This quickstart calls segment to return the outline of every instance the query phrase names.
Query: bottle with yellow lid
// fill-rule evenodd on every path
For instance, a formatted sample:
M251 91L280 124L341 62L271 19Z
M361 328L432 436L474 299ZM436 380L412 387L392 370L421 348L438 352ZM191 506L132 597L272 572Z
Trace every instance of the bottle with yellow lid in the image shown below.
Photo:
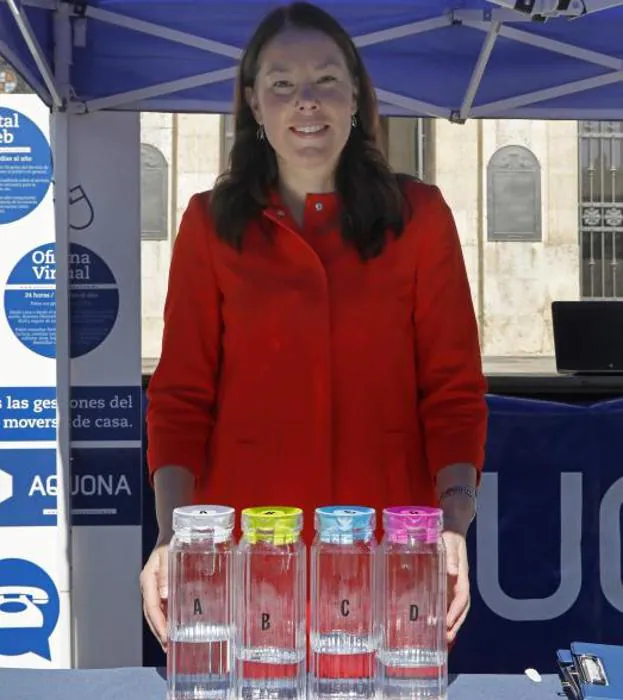
M295 507L269 506L244 509L241 515L242 536L236 551L236 680L238 698L304 700L306 693L306 548L301 536L303 525L303 511Z

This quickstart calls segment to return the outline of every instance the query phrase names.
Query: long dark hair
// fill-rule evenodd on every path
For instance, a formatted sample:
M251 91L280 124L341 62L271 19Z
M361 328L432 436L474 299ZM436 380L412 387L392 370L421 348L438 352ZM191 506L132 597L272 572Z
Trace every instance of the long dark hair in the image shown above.
M235 98L235 131L228 169L217 179L210 200L217 236L241 250L245 231L249 222L259 217L267 202L268 191L277 184L278 168L274 151L267 141L257 139L258 126L246 98L246 88L254 86L259 67L260 53L267 43L287 26L320 31L330 37L342 51L357 89L357 121L339 158L336 173L336 189L341 202L341 233L344 240L354 246L363 260L377 256L384 248L388 230L398 237L402 233L406 213L399 178L393 174L383 153L380 122L375 93L369 77L353 41L333 17L316 6L301 1L272 10L260 23L247 46L239 66Z

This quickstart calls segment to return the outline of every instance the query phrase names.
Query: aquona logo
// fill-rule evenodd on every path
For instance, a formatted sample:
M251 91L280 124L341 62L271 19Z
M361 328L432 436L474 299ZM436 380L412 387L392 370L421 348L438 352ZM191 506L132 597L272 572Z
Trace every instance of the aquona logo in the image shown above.
M122 474L85 474L72 476L72 495L91 496L132 496L132 492L126 476ZM37 494L44 496L57 496L57 478L55 474L44 478L38 475L33 478L28 494L29 498Z

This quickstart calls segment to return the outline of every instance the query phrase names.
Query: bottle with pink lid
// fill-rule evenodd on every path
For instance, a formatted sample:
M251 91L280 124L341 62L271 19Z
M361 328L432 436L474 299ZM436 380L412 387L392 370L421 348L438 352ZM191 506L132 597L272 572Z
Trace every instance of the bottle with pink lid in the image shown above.
M446 619L447 601L446 557L442 536L443 515L441 509L408 506L387 508L383 512L384 537L378 551L377 619L379 627L379 646L377 654L377 684L380 697L391 700L445 700L447 696L447 655Z

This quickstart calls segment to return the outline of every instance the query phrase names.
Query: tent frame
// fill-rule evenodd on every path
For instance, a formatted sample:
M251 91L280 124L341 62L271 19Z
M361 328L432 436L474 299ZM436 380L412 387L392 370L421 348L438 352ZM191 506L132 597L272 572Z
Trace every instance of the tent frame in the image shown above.
M456 123L464 123L471 118L483 118L503 115L509 118L519 115L522 107L623 81L623 59L580 48L571 44L536 35L504 23L532 22L529 16L513 10L493 8L489 10L454 10L435 17L354 37L355 44L361 48L457 25L462 25L483 32L485 37L461 104L451 110L379 88L376 90L379 101L406 116L427 116L446 119ZM91 6L82 0L0 0L8 4L23 37L42 75L46 89L40 93L57 108L61 106L61 90L55 85L51 71L33 33L23 8L29 6L48 9L74 23L74 40L86 44L86 22L90 20L105 23L232 59L232 67L202 73L104 97L81 101L75 95L65 96L63 107L76 114L112 109L140 111L158 109L157 98L205 85L234 79L242 50L238 47ZM605 74L474 106L477 93L498 37L554 52L609 69ZM229 113L231 105L224 103L180 100L167 103L167 110L180 111L196 110ZM614 110L591 110L592 118L615 119ZM556 110L544 110L543 118L557 118ZM566 118L574 118L573 114L565 110ZM43 87L39 81L34 81L33 87ZM25 79L32 79L30 72L26 70Z

